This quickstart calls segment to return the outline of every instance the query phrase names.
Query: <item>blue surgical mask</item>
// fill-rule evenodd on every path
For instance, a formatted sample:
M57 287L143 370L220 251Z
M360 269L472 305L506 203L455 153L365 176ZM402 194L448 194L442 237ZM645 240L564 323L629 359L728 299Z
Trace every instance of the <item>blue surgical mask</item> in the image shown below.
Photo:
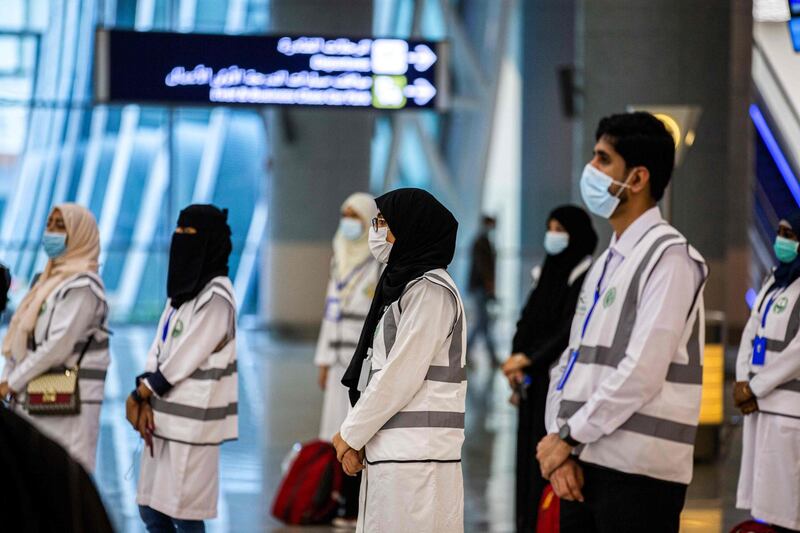
M791 263L797 259L800 246L798 242L781 236L777 236L774 245L774 250L778 260L784 263Z
M66 249L66 233L49 232L45 232L42 239L43 248L48 257L52 259L58 257L64 253Z
M545 236L544 247L547 253L552 256L562 253L569 245L569 234L565 232L548 231Z
M619 196L624 188L629 187L627 183L623 183L616 181L590 164L586 164L581 177L580 184L582 198L588 209L594 214L607 219L611 217L617 208L620 202ZM613 182L621 187L617 195L612 195L608 189Z
M363 233L363 225L361 221L357 219L348 217L344 217L340 220L339 231L346 240L355 241L362 237Z

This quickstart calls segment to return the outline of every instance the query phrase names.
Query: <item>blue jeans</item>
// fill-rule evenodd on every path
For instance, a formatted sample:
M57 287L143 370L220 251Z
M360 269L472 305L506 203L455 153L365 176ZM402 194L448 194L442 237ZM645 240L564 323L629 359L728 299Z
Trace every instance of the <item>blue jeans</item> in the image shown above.
M139 506L139 513L149 533L176 533L205 533L205 526L203 520L185 520L175 519L147 506Z

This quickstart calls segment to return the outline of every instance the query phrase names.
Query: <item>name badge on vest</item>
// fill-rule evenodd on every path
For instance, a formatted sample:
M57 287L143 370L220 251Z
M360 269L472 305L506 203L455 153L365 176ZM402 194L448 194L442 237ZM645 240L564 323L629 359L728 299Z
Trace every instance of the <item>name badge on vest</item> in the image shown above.
M357 387L358 392L364 392L368 384L369 378L371 372L372 360L372 349L370 348L367 352L367 356L362 363L360 375Z
M753 351L752 364L755 365L761 366L765 364L765 358L767 346L767 339L763 337L757 335L753 341Z
M333 322L338 322L341 318L341 299L333 297L326 298L326 303L324 315L326 320Z

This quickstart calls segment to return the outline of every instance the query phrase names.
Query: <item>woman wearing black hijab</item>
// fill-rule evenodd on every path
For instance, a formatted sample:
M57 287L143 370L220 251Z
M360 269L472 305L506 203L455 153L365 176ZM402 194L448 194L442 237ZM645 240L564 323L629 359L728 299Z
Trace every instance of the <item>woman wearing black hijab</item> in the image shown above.
M465 351L466 330L461 295L446 270L455 253L457 224L451 213L427 192L419 189L400 189L376 198L379 213L370 232L370 248L377 260L388 264L381 277L355 353L342 381L349 389L353 407L333 441L346 473L352 475L366 467L362 480L357 531L433 531L445 533L463 531L463 483L460 460L463 441L466 388Z
M744 415L743 447L736 508L749 509L755 519L772 524L776 531L800 531L800 369L800 241L800 210L779 223L774 248L778 264L763 286L753 305L750 318L744 330L737 359L734 402Z
M137 500L142 518L148 531L204 531L203 520L216 517L219 480L219 444L238 437L236 352L235 347L236 307L233 288L228 275L228 259L232 248L226 211L210 205L192 205L181 211L172 239L167 286L167 301L148 355L145 373L137 378L137 386L127 401L127 418L148 444L142 455Z
M520 316L512 346L512 355L503 366L503 370L515 392L514 399L519 408L517 448L516 495L516 523L518 532L532 532L536 530L537 510L540 497L548 482L541 477L536 455L536 445L546 434L544 418L549 382L549 369L567 346L572 320L584 278L592 263L591 256L595 250L598 239L587 212L578 207L567 205L555 209L548 217L545 241L546 258L537 282Z

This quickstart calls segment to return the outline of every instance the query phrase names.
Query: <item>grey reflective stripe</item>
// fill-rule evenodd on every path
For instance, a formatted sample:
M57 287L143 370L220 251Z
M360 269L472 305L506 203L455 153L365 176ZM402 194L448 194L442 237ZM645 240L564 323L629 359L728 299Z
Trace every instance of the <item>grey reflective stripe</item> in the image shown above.
M678 234L668 234L660 237L653 243L638 266L631 280L621 309L616 331L610 347L598 346L594 347L580 346L578 362L585 364L595 364L609 366L616 368L626 355L626 351L631 339L636 318L639 295L639 287L642 276L649 265L654 255L665 242L676 239L682 240ZM662 254L669 247L667 246L662 249ZM673 244L679 244L679 241Z
M346 341L332 341L329 343L329 347L334 349L345 348L350 348L354 349L358 346L356 342Z
M346 320L350 320L365 321L367 317L366 315L353 313L341 313L340 315L340 319Z
M85 368L79 368L78 375L79 379L100 380L105 380L107 374L106 370L99 369Z
M461 412L427 411L405 411L395 414L381 429L383 430L401 428L449 428L464 429L465 414Z
M218 380L223 377L233 375L237 370L237 362L233 360L227 367L223 368L197 369L189 376L190 379L203 380Z
M784 338L782 341L771 339L767 339L767 344L766 348L768 351L781 352L785 350L788 346L797 336L800 331L800 297L798 297L792 310L790 316L790 320Z
M466 370L461 364L463 352L462 343L463 321L463 313L460 313L451 336L449 351L449 362L448 366L442 366L430 365L425 379L430 381L450 383L460 383L467 379Z
M618 428L620 429L636 433L692 446L694 446L697 429L696 425L685 424L639 413L635 413L624 423Z
M222 297L230 306L234 300L234 298L232 294L225 285L219 282L212 281L200 294L196 297L198 301L204 297L208 293L212 291L215 287L221 290L227 297ZM210 302L213 296L206 301L202 303L200 306L195 308L193 312L197 312Z
M694 445L697 427L695 426L639 413L635 413L617 429L624 430L647 436L684 444ZM558 416L563 419L568 419L576 413L586 402L581 402L562 400L560 406Z
M396 341L397 329L397 325L393 309L389 307L384 315L382 326L386 359L388 360L389 355Z
M796 379L779 385L774 389L792 392L800 392L800 380ZM752 379L758 375L758 374L750 372L749 375L749 379L753 380Z
M701 385L703 377L700 340L700 323L699 314L696 317L691 336L687 344L688 364L671 363L668 370L666 381L672 383L682 384Z
M100 350L104 350L109 348L109 339L107 338L100 340L92 338L91 343L87 349L87 351ZM88 341L77 342L73 347L73 354L78 354L82 353Z
M169 402L153 396L150 401L153 410L162 413L202 421L222 420L230 416L235 416L238 412L238 403L232 403L227 406L222 407L202 408Z

